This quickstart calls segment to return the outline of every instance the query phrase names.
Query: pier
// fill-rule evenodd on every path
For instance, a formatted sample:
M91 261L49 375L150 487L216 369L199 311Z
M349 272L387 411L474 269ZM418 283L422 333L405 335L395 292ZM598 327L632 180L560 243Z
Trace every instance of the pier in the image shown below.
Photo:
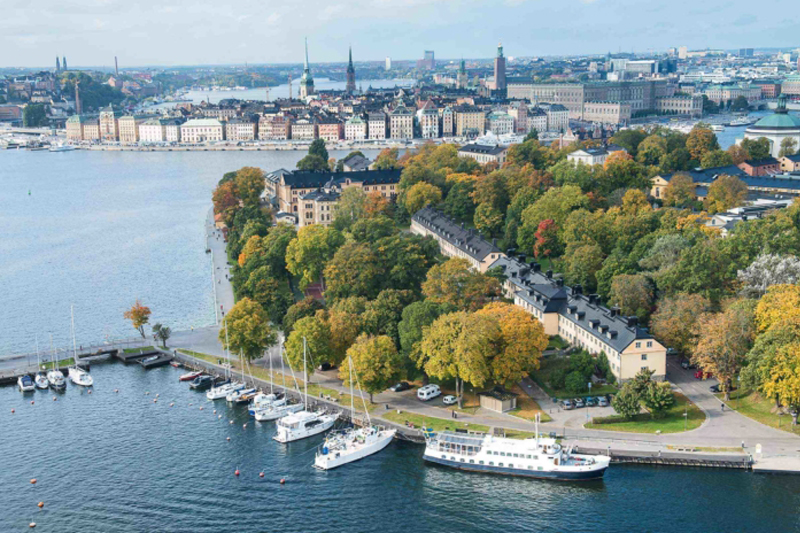
M136 362L140 360L151 356L163 354L158 350L149 350L147 351L141 350L138 352L131 352L119 351L114 355L117 359L125 364Z
M616 449L609 447L605 449L593 448L585 448L577 445L574 452L589 455L607 455L611 457L611 462L621 464L637 464L675 466L738 469L750 469L753 465L752 457L745 454L723 454L682 451L645 451L626 449L620 447Z
M145 369L158 368L156 367L165 366L173 361L174 358L171 354L161 353L156 359L150 360L146 360L149 358L139 359L138 361L141 366Z

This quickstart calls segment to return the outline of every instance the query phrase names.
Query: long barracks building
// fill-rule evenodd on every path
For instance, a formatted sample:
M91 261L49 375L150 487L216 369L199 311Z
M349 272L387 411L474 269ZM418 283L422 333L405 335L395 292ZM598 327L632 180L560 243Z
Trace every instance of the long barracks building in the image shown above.
M476 269L483 272L496 266L502 269L506 277L503 288L505 295L517 305L539 319L548 335L559 335L566 341L593 354L606 353L613 374L621 381L631 379L643 368L651 370L655 379L664 379L666 374L666 348L639 326L636 317L622 316L618 308L603 307L598 294L585 294L581 286L565 286L562 279L554 277L552 271L542 272L538 263L528 264L506 256L493 244L464 228L433 208L426 207L412 216L411 232L425 236L429 235L437 240L444 255L452 257L466 257Z

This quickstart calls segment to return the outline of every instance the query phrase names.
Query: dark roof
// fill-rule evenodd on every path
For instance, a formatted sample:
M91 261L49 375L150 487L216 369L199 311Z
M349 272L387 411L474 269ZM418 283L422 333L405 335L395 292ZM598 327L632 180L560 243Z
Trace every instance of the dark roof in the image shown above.
M361 171L355 176L351 173L324 171L326 172L302 171L297 170L283 174L283 179L285 184L293 188L319 188L323 186L332 179L337 182L348 179L366 184L395 184L400 182L401 169L392 169L390 170L369 170Z
M432 207L425 207L413 215L412 219L449 242L470 256L479 261L484 260L488 255L493 253L498 254L503 253L496 245L482 238L476 230L468 229L454 222L445 215Z
M521 77L507 77L506 79L506 83L509 84L532 84L533 82L533 78L529 77L523 77L519 76Z
M500 145L492 146L476 144L469 144L462 147L457 151L460 153L484 154L493 155L497 155L507 150L507 147L499 146Z
M340 193L337 191L333 191L327 192L319 188L318 190L307 193L300 198L303 200L308 200L325 201L329 202L336 201L340 197Z
M738 177L741 179L748 176L745 172L735 165L727 165L729 166L713 167L705 169L697 169L686 171L679 171L661 176L665 181L670 181L672 177L678 174L684 174L690 176L695 183L711 183L717 177L723 175L730 175Z
M773 157L766 157L768 158L744 160L744 163L750 166L755 167L764 166L775 165L779 164L779 161Z
M366 170L372 162L363 156L364 155L356 154L348 158L343 161L344 165L354 170Z
M796 154L783 156L787 159L795 163L800 163L800 153Z

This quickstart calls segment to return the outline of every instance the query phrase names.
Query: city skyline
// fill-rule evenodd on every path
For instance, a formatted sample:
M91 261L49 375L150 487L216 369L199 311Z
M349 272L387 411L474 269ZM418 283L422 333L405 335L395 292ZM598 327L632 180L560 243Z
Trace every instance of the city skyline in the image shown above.
M520 0L507 0L500 6L484 0L423 1L405 0L388 5L385 0L353 0L332 5L311 0L304 9L311 15L299 19L290 7L270 7L248 0L234 8L201 0L188 7L145 1L134 6L115 0L88 0L79 5L68 6L47 0L32 6L17 0L12 0L8 16L0 22L0 67L52 66L55 55L67 55L74 66L113 66L113 56L119 56L122 67L155 66L301 63L304 37L308 35L311 63L346 62L348 46L353 46L354 61L412 60L422 57L425 49L435 50L437 58L490 58L499 40L505 43L507 57L532 56L585 55L619 51L645 53L684 45L692 49L732 49L744 46L759 48L793 48L800 22L778 16L787 6L785 1L770 0L754 5L739 0L732 5L717 0L701 5L684 0L661 6L642 6L631 1L573 0L557 5ZM521 31L517 20L531 20L522 26L536 31Z

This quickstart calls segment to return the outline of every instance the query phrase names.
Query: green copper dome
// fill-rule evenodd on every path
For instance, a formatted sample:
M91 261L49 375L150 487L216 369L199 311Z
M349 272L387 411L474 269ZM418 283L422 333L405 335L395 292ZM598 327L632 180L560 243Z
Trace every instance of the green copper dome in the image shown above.
M775 129L796 129L800 130L800 117L786 113L774 113L759 120L752 128Z

